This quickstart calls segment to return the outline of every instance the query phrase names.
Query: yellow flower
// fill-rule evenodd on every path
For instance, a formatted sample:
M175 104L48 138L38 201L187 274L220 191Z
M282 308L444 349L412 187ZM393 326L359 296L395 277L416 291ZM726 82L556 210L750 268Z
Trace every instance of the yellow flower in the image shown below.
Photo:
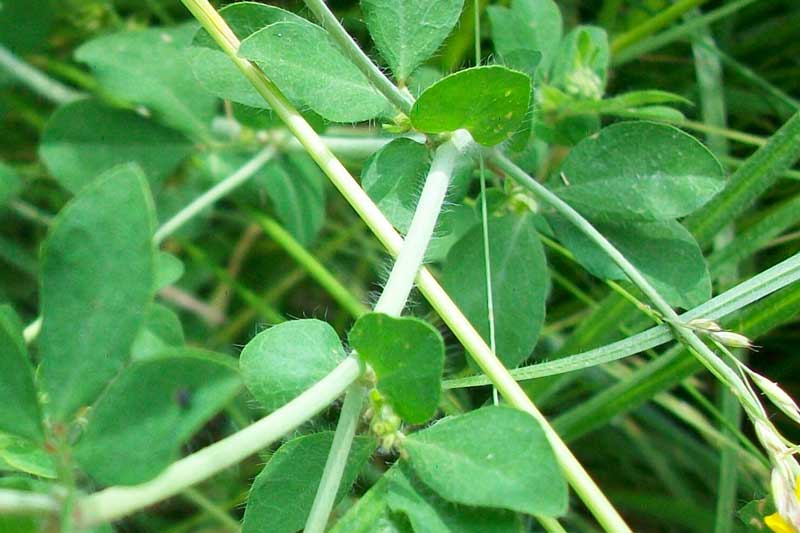
M795 529L789 524L788 524L780 514L776 512L772 514L765 517L764 520L765 525L774 533L797 533Z
M763 518L765 524L773 533L799 533L797 529L782 516L777 512ZM800 501L800 477L796 481L794 494L795 498Z

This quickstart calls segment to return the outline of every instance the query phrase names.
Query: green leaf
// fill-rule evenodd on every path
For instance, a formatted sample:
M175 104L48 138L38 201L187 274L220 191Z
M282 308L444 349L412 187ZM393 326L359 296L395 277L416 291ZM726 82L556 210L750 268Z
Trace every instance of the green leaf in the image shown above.
M390 478L386 496L387 504L392 511L404 513L412 524L414 531L435 533L519 533L521 526L515 513L504 510L484 507L480 508L454 504L442 498L419 480L410 467L405 463L401 463L387 474Z
M413 217L422 182L430 166L430 153L425 145L406 138L400 138L392 141L375 153L364 165L361 178L362 187L373 200L391 223L403 233L407 232Z
M3 0L0 4L0 43L16 54L24 54L44 47L52 25L53 15L51 0Z
M456 503L485 507L497 507L535 515L558 516L566 511L568 498L567 485L543 430L529 414L507 407L485 407L457 417L446 418L429 428L409 436L405 444L411 466L419 478L443 498Z
M51 173L63 187L74 193L105 171L122 163L135 162L140 166L155 186L171 173L175 168L192 150L192 145L183 135L174 130L164 127L133 112L109 108L94 100L80 100L61 107L52 115L45 127L39 153Z
M34 384L33 370L22 333L23 327L16 314L10 306L2 305L0 309L0 430L39 442L44 440L41 412Z
M53 457L38 445L34 444L29 440L0 433L0 464L4 463L13 470L48 479L55 479L57 475Z
M186 343L181 322L177 315L169 308L157 303L152 303L147 312L144 325L137 335L131 349L131 359L135 361L145 359L151 356L160 354L171 347L181 347Z
M346 356L339 338L334 329L325 322L313 319L304 319L286 322L272 327L260 333L246 345L240 356L240 366L245 383L252 394L269 411L277 409L303 392L334 369Z
M501 66L494 65L463 70L442 79L424 91L411 109L411 122L416 129L428 133L448 132L463 128L467 129L478 143L489 146L497 144L512 137L527 113L531 94L530 78L521 72L513 71Z
M519 533L521 525L515 513L499 509L471 507L452 503L443 499L421 482L405 462L399 462L388 470L381 478L345 515L336 525L331 533L370 533L384 530L379 528L392 516L404 515L412 527L413 531L429 533Z
M216 96L255 108L269 108L268 104L232 62L228 56L219 48L205 29L199 29L187 51L187 56L197 79L204 88ZM218 12L239 39L243 40L264 27L282 21L303 21L303 19L292 13L276 7L253 2L238 2L225 7Z
M419 65L433 55L444 41L458 20L465 0L441 0L434 2L427 0L360 0L366 24L380 54L386 60L398 81L404 82Z
M43 323L39 343L42 359L41 378L49 399L48 409L55 420L64 420L81 406L94 400L109 380L119 372L129 355L131 344L144 321L146 309L153 296L155 255L152 243L155 214L145 178L136 167L126 166L110 171L83 189L58 215L42 248L40 301Z
M645 277L672 306L689 309L703 303L711 297L711 283L708 269L700 248L690 233L676 220L629 223L599 223L595 226ZM578 261L591 273L603 279L628 280L626 276L599 246L595 244L561 217L554 215L547 218L556 236L575 256Z
M487 10L492 30L492 39L496 53L504 57L517 50L527 50L540 52L542 57L538 69L537 81L545 77L552 63L561 39L562 31L562 19L560 10L553 0L512 0L510 9L499 6L489 6Z
M353 63L342 54L325 30L307 21L288 21L275 23L255 33L243 41L239 50L240 56L256 62L266 73L293 101L306 105L328 120L335 122L356 122L370 119L391 113L390 104L369 82Z
M13 168L6 164L0 161L0 208L4 207L7 202L17 195L22 186L22 182L20 178Z
M358 319L349 334L349 341L361 358L372 366L377 377L377 388L388 400L399 416L408 422L418 424L425 422L435 414L439 401L444 360L444 343L439 332L425 321L412 317L396 318L380 313L368 313Z
M442 211L438 220L435 233L429 244L425 260L433 262L443 261L453 246L472 228L477 224L480 220L473 207L465 204L457 204Z
M687 220L687 227L704 247L715 235L739 216L779 179L782 174L793 166L800 157L800 112L793 115L782 127L771 136L768 142L745 161L728 180L724 191L706 206Z
M536 344L545 317L545 301L548 285L548 273L546 260L532 217L508 215L501 218L489 218L488 230L490 240L491 278L495 324L497 355L507 367L514 367L529 356ZM442 285L484 339L489 343L489 328L483 231L480 224L470 230L452 248L448 254L442 271Z
M204 135L216 110L217 100L204 89L195 78L185 54L196 28L195 24L186 24L171 28L152 28L134 31L127 31L98 37L80 46L74 54L78 61L88 64L104 88L120 98L146 107L152 111L155 118L179 130L192 134Z
M302 528L311 509L316 491L333 441L333 432L321 432L296 438L282 445L275 453L260 474L256 477L249 494L242 529L243 533L269 532L274 533L292 533ZM374 440L368 437L355 437L336 498L337 502L348 493L359 472L376 447Z
M74 450L76 460L98 483L131 485L146 481L154 477L178 458L180 446L219 411L240 391L242 383L233 360L223 355L184 348L163 353L159 356L134 363L123 371L104 393L92 410L86 430Z
M159 251L156 257L156 274L155 289L159 290L165 287L173 284L181 278L184 273L184 266L180 259L169 253Z
M265 167L263 183L276 214L287 230L302 245L309 245L315 240L325 222L325 181L316 167L309 169L303 165L294 164L297 160L268 165Z
M647 221L672 219L689 214L710 200L725 185L723 169L708 149L694 138L671 126L647 122L622 122L603 129L595 136L585 139L572 149L561 169L562 178L554 189L557 194L586 216L597 221L612 222L623 220Z

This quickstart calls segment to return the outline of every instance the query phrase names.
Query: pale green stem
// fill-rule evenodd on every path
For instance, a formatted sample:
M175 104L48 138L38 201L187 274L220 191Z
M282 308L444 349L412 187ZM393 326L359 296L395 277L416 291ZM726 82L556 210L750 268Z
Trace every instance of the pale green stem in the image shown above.
M79 99L85 95L49 77L20 59L4 46L0 44L0 67L6 70L19 81L38 94L56 104L64 104Z
M239 40L207 0L181 0L283 121L387 250L396 257L403 240L374 203L325 145L318 135L265 75L252 63L237 56ZM422 267L417 277L417 286L435 310L510 404L531 414L540 423L567 478L583 501L604 527L611 531L631 531L624 521L545 418L539 411L446 292L442 288L427 268Z
M222 509L199 491L193 488L188 488L183 491L182 495L188 500L195 504L199 508L213 517L229 532L236 532L240 531L240 526L239 522L230 516L226 511Z
M416 207L407 235L374 311L394 316L400 316L412 289L430 241L458 159L472 143L471 137L464 129L454 133L451 139L440 146L436 151ZM305 529L306 533L322 533L327 524L336 496L355 432L365 389L356 384L348 390L333 442ZM349 406L348 401L358 405L358 409Z
M626 275L634 285L642 291L672 327L677 338L689 347L703 365L722 382L731 388L745 407L756 408L752 404L751 397L738 375L689 328L682 325L680 317L674 310L631 263L598 231L574 209L552 192L530 176L499 152L494 152L493 159L496 164L518 183L555 209L585 235L602 249Z
M49 495L10 489L0 489L0 515L15 514L29 514L56 513L60 511L61 507L61 503L55 498Z
M175 495L256 453L307 421L340 396L361 375L361 366L356 358L348 357L329 374L300 395L272 413L244 429L195 453L177 461L152 480L140 485L120 487L111 487L88 496L78 502L76 517L81 527L88 527L116 520Z
M340 48L350 59L353 63L367 78L373 86L385 96L396 107L404 114L409 115L413 103L409 95L405 94L393 83L388 79L363 51L347 32L336 17L327 6L323 0L304 0L306 4L334 40L338 43Z
M316 494L304 528L305 533L320 533L325 530L344 472L353 442L367 388L357 383L349 388L346 394L332 444Z
M405 240L382 293L375 307L375 311L395 316L401 314L423 261L426 250L433 233L458 158L472 142L471 137L464 129L454 132L451 140L441 145L436 151Z
M269 146L257 154L235 172L218 183L213 187L194 200L161 226L155 233L153 238L154 244L158 245L168 236L172 234L204 210L215 203L248 180L254 175L274 156L276 151L273 146Z
M618 360L659 346L675 339L672 331L665 325L660 325L622 340L594 349L547 362L532 365L511 370L510 373L515 379L520 381L577 371ZM800 253L793 256L680 316L683 323L698 318L716 320L728 315L795 282L800 280ZM444 389L491 385L491 381L487 376L477 375L468 377L446 380L443 384Z

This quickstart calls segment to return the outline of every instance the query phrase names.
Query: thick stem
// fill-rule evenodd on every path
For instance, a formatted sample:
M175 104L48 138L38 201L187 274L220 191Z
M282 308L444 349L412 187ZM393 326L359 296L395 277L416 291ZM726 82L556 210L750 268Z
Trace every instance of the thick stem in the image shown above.
M0 68L4 68L19 81L38 94L58 105L63 104L79 99L84 95L49 77L20 59L4 46L0 45Z
M435 154L405 240L382 293L374 310L394 316L400 315L405 305L423 261L426 250L433 233L458 158L471 144L471 138L465 130L459 130L453 134L453 138L439 147Z
M471 138L466 131L458 131L450 140L439 147L435 154L405 240L374 311L400 317L413 287L415 278L423 262L425 253L432 236L458 158L471 143ZM354 436L365 389L355 384L349 391L338 423L335 436L305 529L306 533L321 533L327 524L341 480ZM347 401L358 402L358 409L348 409Z
M214 475L266 447L314 416L342 394L359 377L362 367L356 358L348 357L329 374L292 401L248 427L228 437L174 463L158 476L147 483L126 487L112 487L93 494L80 501L76 513L76 520L82 528L116 520L129 514L170 497Z
M320 533L324 532L340 486L360 417L366 391L365 387L357 382L348 389L340 415L333 441L317 491L304 529L305 533Z
M397 256L403 240L379 209L327 147L317 134L274 85L255 65L237 56L238 40L222 18L206 0L181 0L187 7L284 122L388 251ZM428 269L422 267L417 277L417 285L425 297L510 404L533 415L542 425L565 475L589 509L594 513L600 523L610 531L631 531L624 521L557 434L449 296L438 283Z
M374 87L379 91L396 107L404 114L409 115L413 103L409 96L403 92L383 74L346 31L334 14L329 9L323 0L303 0L342 50L367 78Z

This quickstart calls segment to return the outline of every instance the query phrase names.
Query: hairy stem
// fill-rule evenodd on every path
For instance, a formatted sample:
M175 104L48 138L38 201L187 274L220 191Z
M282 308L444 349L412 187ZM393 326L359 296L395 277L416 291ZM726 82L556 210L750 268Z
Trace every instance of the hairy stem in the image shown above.
M374 203L325 145L318 135L268 78L253 64L237 56L239 40L207 0L181 0L187 7L284 122L388 251L397 256L403 240ZM603 526L612 531L631 531L624 521L545 418L539 411L453 301L427 269L422 267L417 277L417 284L421 292L510 404L531 414L541 425L567 478L583 501Z
M325 529L339 489L355 435L363 404L366 391L365 387L357 383L348 388L340 415L332 444L316 494L304 529L305 533L322 533Z
M173 496L235 464L266 447L314 416L342 394L361 374L362 367L356 358L348 357L329 374L293 400L257 422L238 432L174 463L158 476L150 481L140 485L109 488L86 497L77 504L76 517L81 527L87 527L116 520L143 508Z
M457 131L449 141L441 145L436 151L405 240L374 311L399 317L406 304L430 241L458 159L473 141L466 131ZM356 384L348 392L337 427L335 436L305 529L306 533L321 533L327 524L355 433L355 429L366 389ZM358 402L358 409L348 409L348 401Z
M382 73L380 69L375 65L346 31L334 14L329 9L323 0L303 0L335 41L339 44L340 48L368 79L372 85L386 97L396 107L404 114L409 115L413 103L408 95L404 93Z

